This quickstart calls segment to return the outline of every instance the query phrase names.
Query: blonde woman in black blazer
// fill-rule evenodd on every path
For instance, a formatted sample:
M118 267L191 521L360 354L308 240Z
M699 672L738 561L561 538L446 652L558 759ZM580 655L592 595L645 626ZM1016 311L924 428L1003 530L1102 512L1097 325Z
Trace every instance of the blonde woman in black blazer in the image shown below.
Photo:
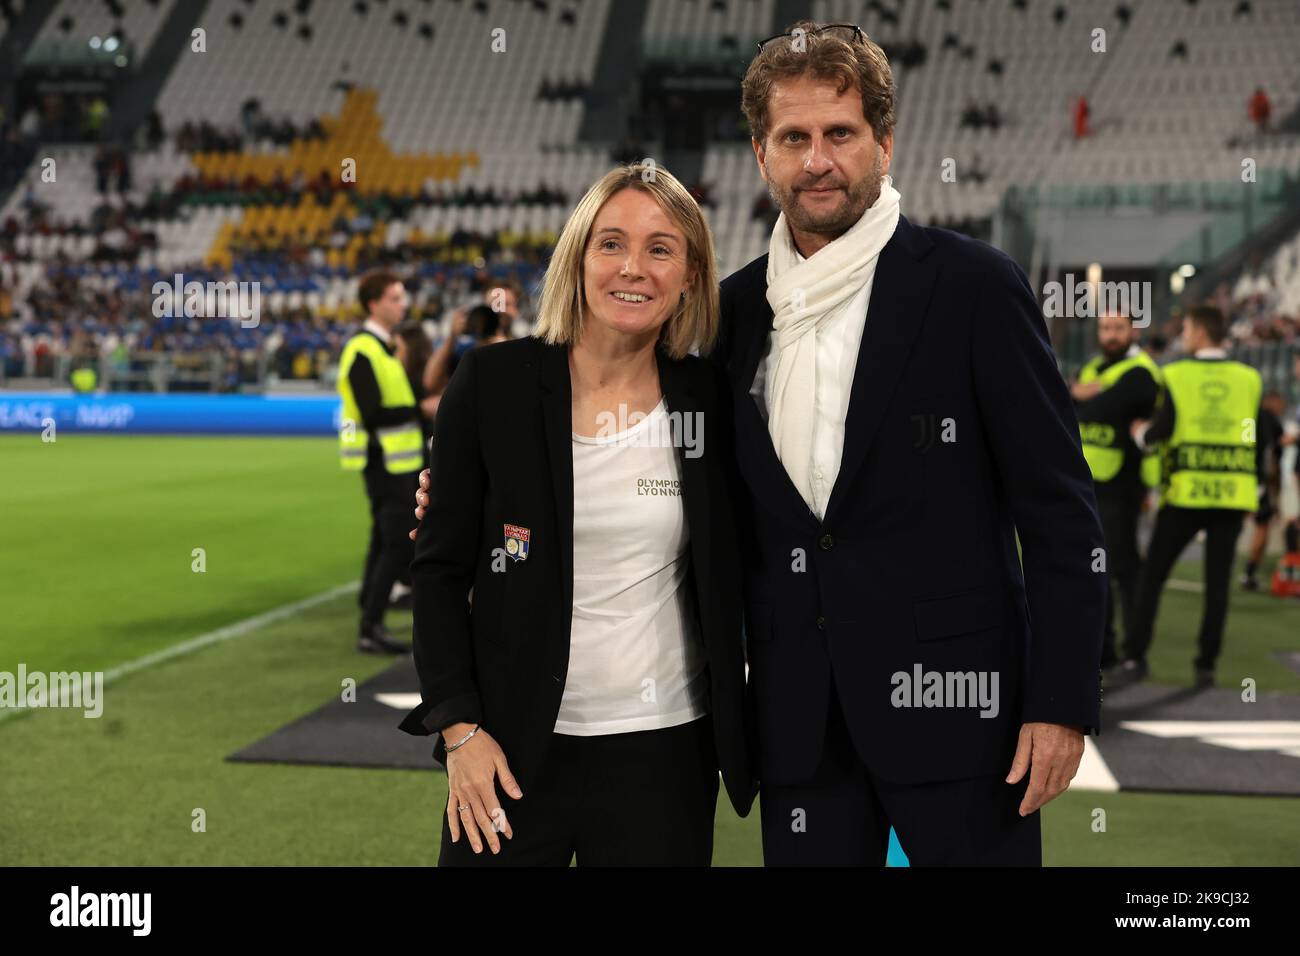
M697 205L680 183L663 169L636 165L611 170L581 199L560 237L546 277L536 337L482 347L466 353L443 397L436 421L430 491L412 562L415 658L423 701L400 725L410 734L440 734L433 756L447 765L449 789L439 864L579 865L709 865L719 773L737 813L747 815L757 791L746 722L739 563L729 496L736 487L729 394L719 372L691 351L707 352L719 332L718 287L712 238Z

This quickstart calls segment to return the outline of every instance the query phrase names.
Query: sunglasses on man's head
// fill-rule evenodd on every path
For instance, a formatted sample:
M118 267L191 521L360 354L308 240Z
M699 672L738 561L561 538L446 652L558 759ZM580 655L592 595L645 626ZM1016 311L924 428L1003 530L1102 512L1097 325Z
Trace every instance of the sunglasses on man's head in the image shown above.
M865 34L858 25L841 23L839 24L831 24L811 30L799 31L799 35L807 36L828 33L850 42L865 40ZM797 32L790 32L775 35L759 42L756 46L760 52L767 43L785 37L795 37Z

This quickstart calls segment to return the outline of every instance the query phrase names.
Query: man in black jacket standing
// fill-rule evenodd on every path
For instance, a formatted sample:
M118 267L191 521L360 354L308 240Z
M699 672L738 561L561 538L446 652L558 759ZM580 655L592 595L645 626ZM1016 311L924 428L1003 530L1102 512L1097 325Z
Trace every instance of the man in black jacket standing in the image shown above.
M727 369L734 402L745 587L747 654L756 709L765 861L770 865L883 864L891 824L912 864L1040 865L1039 808L1067 788L1099 717L1099 665L1105 585L1103 536L1069 394L1056 366L1040 308L1019 267L1000 251L948 231L916 227L901 216L888 171L893 147L894 85L886 56L856 27L822 27L807 21L762 44L744 80L743 101L761 174L781 211L768 254L727 278L722 286L724 345L717 354Z
M347 470L362 470L373 522L359 599L361 614L357 650L370 653L407 653L411 647L394 639L383 623L391 588L410 564L414 548L407 534L409 503L417 486L417 474L423 464L423 442L416 402L404 368L394 355L394 331L403 318L409 301L402 283L394 273L377 270L362 277L359 286L359 300L367 315L362 329L347 342L340 357L338 386L342 405L340 424L341 465Z
M1140 566L1138 523L1148 486L1158 485L1158 459L1153 455L1145 458L1130 436L1132 422L1150 418L1160 396L1160 370L1154 361L1136 344L1137 334L1128 316L1108 313L1099 317L1097 330L1100 352L1082 368L1078 379L1072 386L1085 456L1091 471L1106 543L1106 570L1109 581L1101 666L1105 672L1117 663L1115 620L1116 595L1125 634L1132 633Z

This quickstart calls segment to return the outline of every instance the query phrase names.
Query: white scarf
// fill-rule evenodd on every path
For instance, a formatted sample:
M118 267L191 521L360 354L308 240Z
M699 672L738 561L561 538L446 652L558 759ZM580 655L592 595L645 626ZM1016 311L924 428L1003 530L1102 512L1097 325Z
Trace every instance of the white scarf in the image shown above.
M807 259L800 261L783 212L779 216L770 240L766 296L772 308L779 354L773 377L769 431L778 456L803 499L812 507L811 461L816 388L816 329L855 297L872 274L880 252L893 234L900 217L900 194L893 188L891 176L884 176L879 199L867 209L855 225Z

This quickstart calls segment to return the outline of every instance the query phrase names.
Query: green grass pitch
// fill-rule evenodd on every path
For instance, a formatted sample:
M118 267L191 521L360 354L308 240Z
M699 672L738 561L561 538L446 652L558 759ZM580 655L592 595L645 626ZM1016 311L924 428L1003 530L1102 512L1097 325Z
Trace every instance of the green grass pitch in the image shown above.
M140 671L111 686L111 709L98 721L67 710L43 710L0 722L0 847L9 865L430 864L435 860L446 782L436 773L226 763L225 756L324 703L348 676L362 683L390 662L354 653L355 601L346 595L241 636ZM340 472L330 440L65 436L45 445L34 435L0 435L2 520L0 670L105 670L250 616L320 593L357 577L368 528L360 478ZM1294 832L1295 801L1276 798L1076 792L1058 799L1043 812L1045 861L1052 865L1271 865L1295 863L1283 834ZM1272 656L1292 647L1300 613L1267 598L1235 593L1220 676L1225 686L1253 676L1262 690L1300 691L1300 679ZM1188 684L1200 595L1170 590L1165 596L1152 662L1155 677L1172 684ZM716 865L761 864L757 812L738 820L724 798L718 803ZM1108 833L1091 832L1091 812L1106 807ZM207 832L190 831L195 808L206 812ZM204 551L205 572L191 570L198 547ZM1176 573L1195 580L1200 568L1190 563Z

